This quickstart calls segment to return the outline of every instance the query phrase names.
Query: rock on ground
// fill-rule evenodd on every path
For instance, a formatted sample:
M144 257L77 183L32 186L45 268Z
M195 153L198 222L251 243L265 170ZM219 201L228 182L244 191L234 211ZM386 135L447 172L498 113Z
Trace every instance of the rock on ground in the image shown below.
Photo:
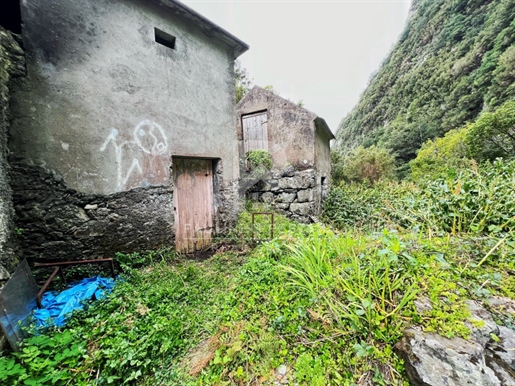
M403 336L396 346L396 351L405 362L406 371L411 384L419 386L460 386L464 385L485 386L515 386L515 331L505 327L497 326L489 312L477 302L470 301L468 305L471 313L470 322L467 324L471 331L471 336L469 340L459 338L447 339L437 334L424 332L416 328L410 328L405 331ZM496 298L496 302L511 304L511 299Z

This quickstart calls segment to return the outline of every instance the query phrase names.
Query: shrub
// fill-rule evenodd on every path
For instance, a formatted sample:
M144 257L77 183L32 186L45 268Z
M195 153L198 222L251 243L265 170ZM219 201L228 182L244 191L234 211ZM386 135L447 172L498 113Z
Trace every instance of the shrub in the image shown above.
M451 169L458 170L463 168L470 167L472 161L467 158L467 147L465 141L468 131L468 127L452 130L446 133L444 137L433 140L429 140L423 144L415 159L410 162L411 176L414 181L437 176Z
M391 179L395 177L395 160L392 154L387 149L374 146L367 148L360 146L353 150L350 155L345 157L343 163L343 174L346 181L358 182L362 183L367 182L371 184L383 179Z
M344 158L341 151L337 150L333 150L330 152L331 160L331 180L333 185L336 186L340 185L341 182L344 181L344 168L343 161L344 163Z
M478 120L471 125L466 138L466 142L469 156L479 161L492 160L498 157L511 158L515 158L515 101L509 101L493 112L487 112L481 115Z
M273 164L272 158L270 154L267 150L259 149L255 150L248 151L246 155L246 159L248 162L251 170L261 170L264 172L269 170L272 168Z
M372 228L378 225L393 224L410 229L415 228L431 232L470 233L487 233L512 232L515 228L515 191L515 160L508 162L499 159L493 163L487 163L479 167L464 169L458 172L450 171L434 179L421 179L415 184L406 182L377 184L373 187L358 185L343 185L331 191L324 207L324 218L340 229L352 226L360 226L367 225Z

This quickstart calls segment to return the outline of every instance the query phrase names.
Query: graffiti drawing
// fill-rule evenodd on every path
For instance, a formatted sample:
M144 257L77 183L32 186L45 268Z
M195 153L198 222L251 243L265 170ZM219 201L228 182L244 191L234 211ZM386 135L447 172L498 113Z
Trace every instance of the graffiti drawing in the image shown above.
M135 185L144 186L150 184L149 180L161 180L167 175L166 154L168 147L167 140L163 130L160 125L149 120L143 120L135 127L131 138L127 140L122 137L117 129L112 128L109 135L99 149L102 153L112 144L115 154L117 185L117 189L121 190L129 188Z

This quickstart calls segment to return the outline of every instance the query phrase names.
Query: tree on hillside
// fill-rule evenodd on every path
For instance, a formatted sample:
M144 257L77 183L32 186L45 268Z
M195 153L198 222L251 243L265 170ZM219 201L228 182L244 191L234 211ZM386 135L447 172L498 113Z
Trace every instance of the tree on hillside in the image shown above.
M251 87L252 82L250 77L246 69L242 67L240 62L236 59L234 69L235 77L235 81L236 103L237 103L247 94Z
M487 112L481 115L479 119L471 125L466 139L469 156L479 161L492 160L498 157L511 158L515 158L515 101L509 101L493 112Z
M435 177L441 174L446 173L450 170L456 170L470 166L472 161L467 156L467 147L465 139L469 131L468 127L451 130L443 137L433 140L429 140L423 144L415 159L410 162L411 174L411 178L415 181L430 177Z

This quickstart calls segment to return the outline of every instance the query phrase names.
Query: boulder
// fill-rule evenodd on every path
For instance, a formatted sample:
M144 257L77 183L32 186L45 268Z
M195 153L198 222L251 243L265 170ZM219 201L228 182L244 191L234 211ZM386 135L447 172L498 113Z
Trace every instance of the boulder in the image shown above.
M275 196L273 193L269 192L266 192L261 195L261 201L269 204L275 201Z
M498 363L500 367L506 369L512 376L515 376L515 334L513 330L503 326L499 326L498 329L497 339L493 339L487 346L487 361Z
M493 319L491 314L482 306L478 302L470 300L467 303L471 315L466 323L471 332L471 336L470 339L475 341L483 347L485 347L487 343L493 340L492 334L497 335L499 334L499 328Z
M398 354L404 360L406 372L411 383L418 386L461 386L465 385L486 386L498 386L502 385L492 369L486 365L483 347L479 343L459 338L447 339L437 334L424 332L410 327L405 331L403 336L395 347Z
M487 386L494 385L515 386L515 331L503 326L498 326L494 321L491 315L480 303L473 301L467 302L471 315L466 323L471 332L469 340L458 338L448 339L434 333L427 333L415 328L407 329L400 341L396 344L395 349L399 356L404 359L406 372L410 381L413 385L427 386L455 386L464 385ZM496 307L503 309L509 308L512 303L511 299L500 300L496 298L494 302ZM429 311L428 299L418 299L420 304L416 307Z
M286 203L290 203L294 201L296 197L296 193L282 193L278 195L277 196L277 202Z

